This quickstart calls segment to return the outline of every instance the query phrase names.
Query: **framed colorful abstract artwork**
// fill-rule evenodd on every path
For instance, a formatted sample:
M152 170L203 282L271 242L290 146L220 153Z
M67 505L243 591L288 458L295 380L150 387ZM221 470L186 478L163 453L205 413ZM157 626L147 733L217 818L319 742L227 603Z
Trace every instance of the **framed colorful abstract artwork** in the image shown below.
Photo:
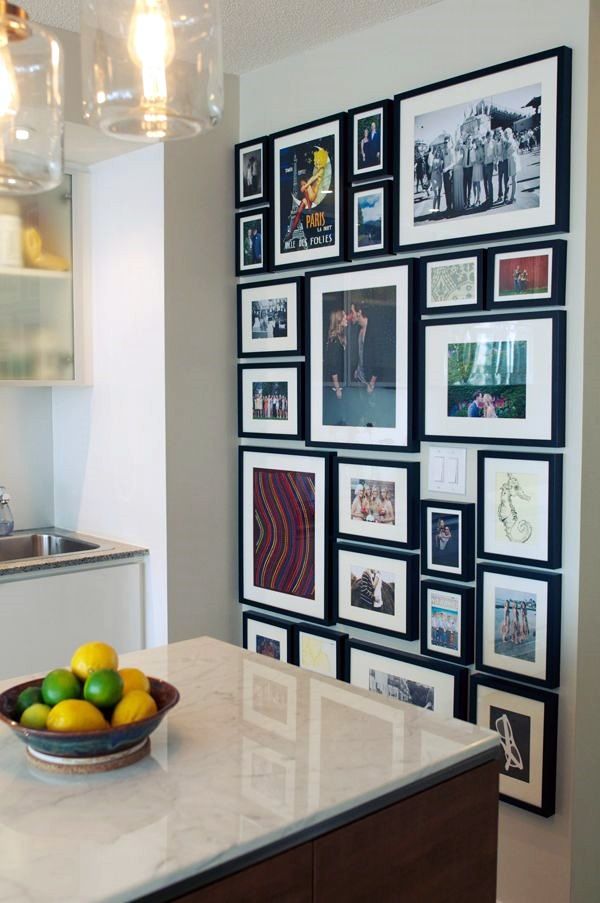
M294 645L293 638L294 626L292 622L249 611L243 611L243 647L258 654L283 662L294 663Z

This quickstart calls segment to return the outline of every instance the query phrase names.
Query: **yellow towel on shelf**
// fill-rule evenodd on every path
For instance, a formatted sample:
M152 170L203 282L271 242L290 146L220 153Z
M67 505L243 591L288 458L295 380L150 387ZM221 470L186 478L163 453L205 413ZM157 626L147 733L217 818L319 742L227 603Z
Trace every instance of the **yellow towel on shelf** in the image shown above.
M42 237L37 229L33 227L27 227L23 233L23 248L25 261L26 265L32 268L56 271L68 271L70 268L68 261L64 258L58 255L43 251Z

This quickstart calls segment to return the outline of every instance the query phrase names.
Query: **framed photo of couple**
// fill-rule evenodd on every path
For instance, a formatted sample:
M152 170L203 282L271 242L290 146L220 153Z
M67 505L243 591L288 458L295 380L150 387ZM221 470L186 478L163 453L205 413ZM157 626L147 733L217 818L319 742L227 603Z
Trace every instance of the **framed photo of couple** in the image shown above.
M393 136L393 102L387 99L353 109L348 112L348 145L350 149L348 156L348 171L347 175L349 183L376 179L393 173L393 156L392 152Z
M475 562L475 505L466 503L449 503L423 499L421 503L421 569L423 574L465 582L473 581Z
M268 269L269 212L267 208L246 213L238 213L235 217L235 238L236 276L252 275L265 273Z
M260 206L268 201L268 139L264 137L237 144L235 148L235 200L236 208L252 206Z
M303 350L302 336L303 316L302 304L303 294L303 277L246 283L237 286L238 315L238 358L253 358L274 356L283 357L300 355Z
M530 306L563 306L565 302L567 241L561 239L547 242L504 246L489 249L487 253L488 278L486 306L489 310L497 310Z

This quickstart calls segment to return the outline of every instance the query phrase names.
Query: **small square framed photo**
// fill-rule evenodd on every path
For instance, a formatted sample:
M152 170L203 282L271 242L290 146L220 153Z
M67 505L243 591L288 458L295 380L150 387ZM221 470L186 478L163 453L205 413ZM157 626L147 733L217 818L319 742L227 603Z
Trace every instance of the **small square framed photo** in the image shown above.
M349 640L347 657L347 678L351 684L392 699L433 711L447 718L466 718L468 669L456 665L357 641Z
M478 557L545 568L555 569L561 567L562 511L562 486L563 456L558 454L531 454L523 452L506 452L478 451L478 514L477 537Z
M416 463L406 463L335 457L334 462L334 490L336 497L334 504L334 532L339 538L401 548L417 548L419 544L418 526L420 489L420 465Z
M235 244L236 262L236 276L249 275L265 273L268 269L269 210L265 209L255 211L236 214Z
M489 564L477 566L477 603L476 666L479 670L513 678L533 685L551 689L560 685L561 581L561 574L548 574L538 571L508 568Z
M468 312L483 309L485 277L485 251L481 249L468 252L447 253L419 259L419 289L420 309L421 315L432 315L440 313Z
M293 638L294 626L292 622L259 614L251 611L243 611L243 647L248 650L279 661L294 663L294 645Z
M304 281L302 277L240 284L237 288L238 316L238 358L281 357L295 356L302 354L303 312L302 306Z
M264 137L237 144L235 148L235 200L236 208L248 206L258 206L268 201L268 189L269 185L267 156L268 152L268 137Z
M253 363L238 365L238 436L257 438L266 436L274 438L301 439L303 435L303 412L302 403L303 363L267 365Z
M348 157L348 182L355 182L373 179L386 175L391 175L393 171L392 139L393 135L393 102L387 99L350 110L348 114L348 146L350 150Z
M349 205L347 249L349 260L392 254L392 189L391 182L387 181L351 188L349 192Z
M335 620L341 623L367 628L378 633L410 640L418 637L418 556L343 544L337 544L337 568L334 567L334 581L333 598L337 608Z
M431 581L421 581L421 628L420 632L421 654L467 666L474 661L474 592L473 588Z
M538 306L564 306L565 299L567 242L563 239L540 243L503 246L489 249L487 253L488 269L486 307L490 310Z
M475 552L475 505L467 503L449 503L423 499L421 503L421 568L423 574L465 582L473 581L474 576Z
M558 718L558 696L551 692L530 688L481 674L474 674L470 682L470 720L480 726L494 730L499 734L504 756L500 774L500 799L506 802L545 817L551 817L555 812L557 734Z
M300 667L328 677L344 680L345 652L348 635L339 631L331 630L305 623L300 623L295 626L295 661Z

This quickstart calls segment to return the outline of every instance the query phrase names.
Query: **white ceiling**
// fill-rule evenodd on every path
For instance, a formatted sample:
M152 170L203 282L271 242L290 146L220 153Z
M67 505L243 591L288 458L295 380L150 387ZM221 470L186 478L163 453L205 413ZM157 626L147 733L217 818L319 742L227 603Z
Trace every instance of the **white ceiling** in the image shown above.
M384 21L436 3L441 0L301 0L221 0L223 21L224 67L226 72L241 74L310 47L314 47L327 42L340 35L362 29L380 21ZM79 31L79 0L21 0L21 4L35 21L73 31Z

